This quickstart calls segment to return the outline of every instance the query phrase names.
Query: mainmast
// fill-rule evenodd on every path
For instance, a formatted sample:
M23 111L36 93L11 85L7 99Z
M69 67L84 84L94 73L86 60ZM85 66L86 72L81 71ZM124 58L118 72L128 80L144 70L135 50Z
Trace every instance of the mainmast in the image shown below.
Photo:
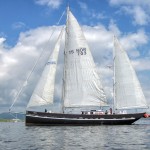
M65 63L66 59L65 61L66 50L65 52L66 48L66 43L67 39L66 41L67 36L66 35L68 32L67 33L68 28L67 30L68 24L68 20L69 6L69 2L66 10L67 12L67 16L65 29L65 42L64 55L64 63L63 70L63 74L62 83L63 81L62 86L62 98L61 102L62 106L62 113L65 113L64 98L65 96L65 88L64 90L65 86L65 79L64 81L65 77L65 67L66 61Z
M114 72L115 68L115 64L114 66L115 60L115 35L113 35L113 110L114 114L116 110L115 109L115 77L114 79L115 75L115 70Z

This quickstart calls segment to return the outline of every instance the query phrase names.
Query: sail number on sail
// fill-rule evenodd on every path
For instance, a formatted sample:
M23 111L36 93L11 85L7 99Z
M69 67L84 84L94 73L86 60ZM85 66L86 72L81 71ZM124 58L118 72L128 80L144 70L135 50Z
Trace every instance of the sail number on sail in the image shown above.
M57 63L54 61L50 61L46 63L46 65L55 64Z
M78 48L80 49L73 50L69 50L69 54L72 54L77 53L79 55L86 55L87 54L86 49L87 48Z

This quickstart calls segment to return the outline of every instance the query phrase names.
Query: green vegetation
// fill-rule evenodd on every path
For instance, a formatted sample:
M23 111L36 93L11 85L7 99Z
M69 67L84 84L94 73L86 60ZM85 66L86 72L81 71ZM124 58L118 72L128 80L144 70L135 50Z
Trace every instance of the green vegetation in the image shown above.
M0 122L12 122L14 120L10 119L0 119Z
M15 122L15 120L11 119L4 119L0 118L0 122ZM16 121L19 122L24 121L19 119Z

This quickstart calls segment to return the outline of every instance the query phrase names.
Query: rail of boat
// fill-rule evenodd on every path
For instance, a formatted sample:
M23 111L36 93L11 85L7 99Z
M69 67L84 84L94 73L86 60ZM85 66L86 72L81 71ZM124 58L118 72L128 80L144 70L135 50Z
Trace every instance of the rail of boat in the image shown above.
M59 113L39 112L32 111L28 111L27 110L26 115L36 116L47 117L63 118L69 118L84 119L99 119L103 118L108 119L114 119L129 118L133 118L133 117L137 118L141 118L141 116L143 116L143 118L145 113L128 114L106 114L99 112L89 111L91 112L86 111L82 111L82 113L80 114L67 114Z
M82 114L67 114L57 113L43 112L27 111L26 114L26 124L27 126L38 125L46 125L50 126L57 125L81 125L85 126L90 125L130 125L139 119L143 117L145 113L127 114L99 114L92 112L91 113L87 112L82 112Z

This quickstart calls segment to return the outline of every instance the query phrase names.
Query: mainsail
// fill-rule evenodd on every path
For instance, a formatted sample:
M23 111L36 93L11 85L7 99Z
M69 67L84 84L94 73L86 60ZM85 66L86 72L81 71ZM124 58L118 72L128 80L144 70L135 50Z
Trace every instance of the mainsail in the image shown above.
M44 105L51 104L53 103L54 93L55 77L57 64L59 51L60 47L60 43L63 32L63 30L62 30L59 36L54 49L47 63L46 64L40 79L31 97L27 107L38 106Z
M76 19L73 15L68 8L67 13L67 21L65 42L65 46L64 57L65 55L64 64L64 80L63 78L64 84L63 95L64 103L64 107L72 107L93 106L106 106L106 99L103 88L96 70L96 67L88 45L81 29Z
M147 105L142 89L139 81L133 68L131 64L128 56L124 49L122 48L116 37L114 37L114 80L115 78L114 85L114 98L115 108L118 109L122 109L141 108L146 108L147 106Z

